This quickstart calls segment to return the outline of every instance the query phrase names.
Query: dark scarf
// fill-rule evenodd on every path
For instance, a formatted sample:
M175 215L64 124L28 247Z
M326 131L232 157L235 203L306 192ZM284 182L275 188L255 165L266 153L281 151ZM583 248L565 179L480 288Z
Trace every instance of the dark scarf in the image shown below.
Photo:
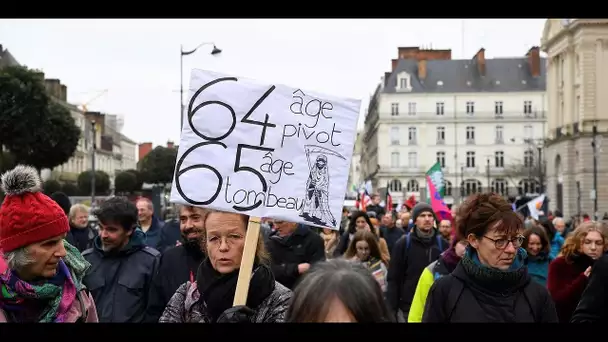
M595 260L583 253L576 253L571 255L568 261L569 261L582 272L594 264Z
M443 264L449 272L449 273L453 272L459 262L460 262L461 258L457 255L455 250L455 246L457 243L456 239L454 241L448 249L443 253L442 253L441 257Z
M239 271L238 269L228 274L219 274L212 266L210 261L207 257L200 265L196 277L198 291L206 304L207 310L212 322L215 322L220 315L226 310L232 307L235 294ZM261 265L254 263L252 276L247 299L247 306L254 310L274 291L275 285L275 279L269 267L265 265Z
M435 234L435 230L433 229L432 229L427 233L423 232L417 227L415 227L415 233L418 238L422 241L427 244L431 244L433 238Z
M479 259L476 250L469 246L466 251L461 261L464 270L471 279L478 285L483 288L495 293L509 293L513 292L519 288L523 281L527 276L527 267L524 267L527 254L523 248L518 248L516 256L510 268L505 271L487 266L482 264Z

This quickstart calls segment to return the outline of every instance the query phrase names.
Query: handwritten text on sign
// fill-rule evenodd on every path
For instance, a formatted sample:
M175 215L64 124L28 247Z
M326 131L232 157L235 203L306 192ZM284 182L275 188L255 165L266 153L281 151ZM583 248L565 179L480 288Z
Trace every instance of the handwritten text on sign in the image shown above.
M248 79L223 75L209 71L193 70L190 85L190 98L186 110L171 195L171 202L247 214L260 217L269 217L318 226L338 228L353 150L360 104L360 100L342 99L281 85L269 85Z

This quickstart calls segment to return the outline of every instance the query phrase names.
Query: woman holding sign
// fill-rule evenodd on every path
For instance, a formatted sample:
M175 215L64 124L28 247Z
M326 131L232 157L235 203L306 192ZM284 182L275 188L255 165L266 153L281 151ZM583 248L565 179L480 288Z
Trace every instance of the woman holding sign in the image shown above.
M194 282L189 281L181 286L169 302L159 322L164 323L186 323L190 322L209 323L219 322L230 323L246 322L259 323L268 323L283 322L292 292L282 285L276 282L268 264L269 260L261 235L259 237L246 306L233 307L233 304L241 261L243 254L249 216L226 212L212 211L205 218L204 246L207 257L200 265Z

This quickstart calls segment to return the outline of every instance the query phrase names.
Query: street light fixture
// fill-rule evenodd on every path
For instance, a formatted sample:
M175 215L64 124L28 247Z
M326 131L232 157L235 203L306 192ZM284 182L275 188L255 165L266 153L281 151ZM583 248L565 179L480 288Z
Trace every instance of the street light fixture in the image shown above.
M201 47L207 45L213 45L213 50L209 53L212 55L216 55L221 54L222 50L218 48L213 42L203 42L193 49L188 51L183 51L183 45L180 45L180 132L183 127L183 111L184 107L183 98L183 56L190 55L194 53Z

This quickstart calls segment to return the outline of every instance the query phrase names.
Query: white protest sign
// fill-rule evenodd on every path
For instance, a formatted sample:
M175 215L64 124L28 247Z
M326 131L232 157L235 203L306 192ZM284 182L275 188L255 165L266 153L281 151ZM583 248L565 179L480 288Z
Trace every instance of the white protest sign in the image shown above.
M190 97L184 112L184 120L170 200L171 202L245 214L257 217L268 217L317 226L338 229L343 205L352 155L361 100L344 99L281 85L267 84L249 79L194 69L191 74Z

